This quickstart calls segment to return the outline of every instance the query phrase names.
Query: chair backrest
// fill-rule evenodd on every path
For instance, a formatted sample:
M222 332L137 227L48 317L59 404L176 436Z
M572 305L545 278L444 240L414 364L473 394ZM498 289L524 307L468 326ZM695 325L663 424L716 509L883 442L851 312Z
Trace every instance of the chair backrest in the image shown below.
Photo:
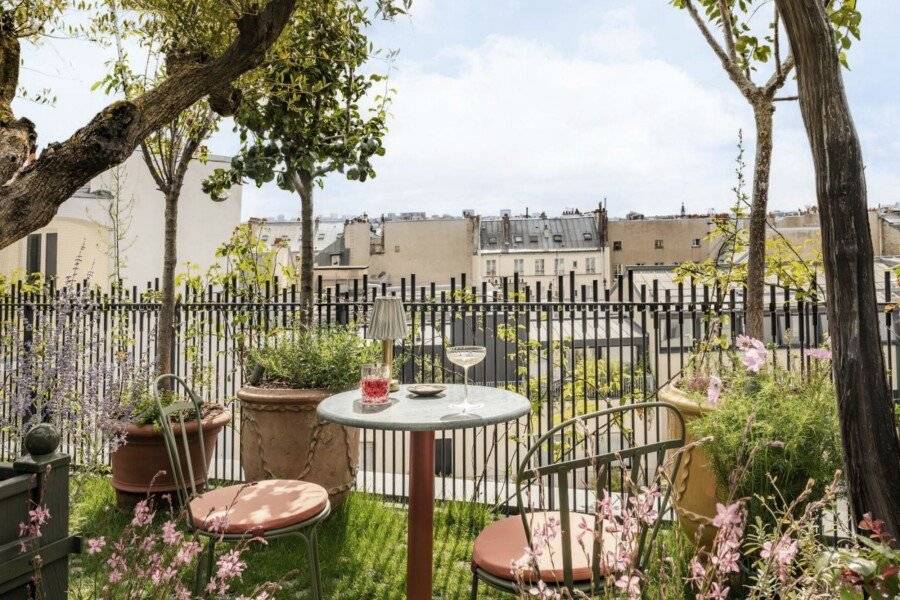
M178 499L181 506L189 509L190 500L199 493L196 486L187 425L192 421L196 421L196 434L199 441L198 445L201 457L201 465L206 469L207 461L201 423L202 415L202 403L194 392L183 379L173 374L162 374L154 380L152 388L158 410L158 423L163 436L170 464L172 476L175 483ZM181 386L189 399L164 405L160 384L167 380L172 380ZM178 433L173 427L173 421L178 423ZM170 393L176 393L174 386ZM193 417L186 418L186 414ZM179 437L181 444L179 448Z
M558 506L560 526L559 531L561 551L561 565L554 562L554 570L562 566L563 585L572 591L574 585L571 505L575 494L584 494L584 503L589 505L589 494L594 493L593 513L604 492L611 490L618 482L620 506L625 508L632 496L639 494L642 483L648 485L657 484L663 479L674 482L681 464L681 452L676 451L685 446L685 423L680 411L674 405L664 402L646 402L618 406L574 417L553 427L535 441L520 460L516 481L516 495L529 549L534 548L529 513L536 509L531 499L535 492L548 496L538 501L549 500L550 507ZM671 486L662 483L656 517L649 523L642 521L632 556L634 568L640 569L646 564L665 512L669 509ZM595 585L600 583L601 546L603 535L594 533L591 570ZM661 419L664 414L667 419L675 419L679 429L667 427ZM585 478L584 487L576 486L580 470ZM572 438L571 444L561 443L568 435ZM678 435L668 436L667 431L680 431ZM621 441L617 445L612 442L617 438ZM615 480L616 470L620 479Z

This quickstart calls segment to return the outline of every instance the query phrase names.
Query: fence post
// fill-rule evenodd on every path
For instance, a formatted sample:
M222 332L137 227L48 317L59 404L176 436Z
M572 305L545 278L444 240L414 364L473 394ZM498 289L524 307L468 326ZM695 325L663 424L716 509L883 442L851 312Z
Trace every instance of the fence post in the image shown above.
M50 517L40 530L40 536L24 537L10 541L6 537L0 538L0 597L8 599L42 598L46 600L65 600L68 589L68 554L80 551L80 538L68 536L69 514L69 471L70 457L57 451L55 445L49 453L37 454L37 448L47 437L35 441L35 436L26 436L25 446L31 452L15 461L6 478L0 471L0 527L5 531L15 530L20 522L27 522L29 511L40 505L48 509Z

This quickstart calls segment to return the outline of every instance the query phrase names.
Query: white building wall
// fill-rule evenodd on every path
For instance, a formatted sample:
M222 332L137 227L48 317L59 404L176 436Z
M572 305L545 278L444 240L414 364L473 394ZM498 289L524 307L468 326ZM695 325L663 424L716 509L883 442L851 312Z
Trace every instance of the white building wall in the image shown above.
M211 155L207 162L193 161L186 174L179 205L177 242L178 262L177 272L185 271L189 262L204 271L215 263L215 249L230 236L234 228L240 223L241 207L241 186L232 187L223 202L214 202L202 190L202 182L216 168L228 167L229 161L227 157ZM126 283L142 286L162 273L164 226L164 197L157 187L139 152L135 152L123 165L122 197L134 197L130 228L123 245L126 249L123 274ZM110 173L105 173L91 182L90 190L113 189Z

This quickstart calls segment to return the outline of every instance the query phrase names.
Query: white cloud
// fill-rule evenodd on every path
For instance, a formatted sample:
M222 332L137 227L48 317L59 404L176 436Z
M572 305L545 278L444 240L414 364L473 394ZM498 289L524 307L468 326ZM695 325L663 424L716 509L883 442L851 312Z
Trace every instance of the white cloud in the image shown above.
M492 36L475 48L456 48L453 53L459 68L449 75L413 65L402 66L392 84L398 91L386 144L388 153L379 163L379 176L369 184L351 184L332 179L321 196L336 199L321 210L343 212L421 210L434 213L453 212L472 207L487 213L507 207L520 210L527 206L553 211L569 206L589 207L607 195L614 214L636 209L651 212L675 211L683 198L691 211L726 204L732 179L731 150L741 122L738 116L749 109L692 79L685 71L660 59L644 57L607 59L595 53L570 57L547 45L512 37Z

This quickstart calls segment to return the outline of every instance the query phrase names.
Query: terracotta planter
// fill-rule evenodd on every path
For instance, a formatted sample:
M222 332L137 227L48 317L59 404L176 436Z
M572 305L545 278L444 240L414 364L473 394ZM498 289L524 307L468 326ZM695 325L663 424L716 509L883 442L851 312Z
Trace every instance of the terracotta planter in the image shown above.
M359 450L359 430L319 421L315 412L319 403L330 395L329 391L317 389L263 388L246 386L237 393L241 406L241 461L245 477L252 481L274 478L299 479L320 484L327 490L333 507L344 501L356 482Z
M139 426L130 423L127 427L126 443L111 455L112 485L116 490L119 507L129 508L152 491L154 496L171 492L174 501L176 487L162 433L151 425ZM208 416L202 420L203 435L207 464L203 466L195 419L186 424L192 466L198 488L205 486L208 470L212 460L218 435L231 418L229 411L223 410ZM176 425L172 427L176 436L180 436L180 427ZM182 457L182 465L186 474L186 461Z
M725 495L725 490L719 489L708 456L702 447L694 447L683 454L681 467L674 483L673 501L680 525L691 539L695 539L695 534L700 525L705 526L700 543L707 545L711 543L716 531L711 522L716 513L715 507L717 500ZM689 397L673 385L669 384L658 391L659 400L671 403L679 409L683 416L686 424L703 416L715 409ZM667 425L670 435L680 435L680 426L676 420L670 418ZM686 444L697 440L686 431Z

